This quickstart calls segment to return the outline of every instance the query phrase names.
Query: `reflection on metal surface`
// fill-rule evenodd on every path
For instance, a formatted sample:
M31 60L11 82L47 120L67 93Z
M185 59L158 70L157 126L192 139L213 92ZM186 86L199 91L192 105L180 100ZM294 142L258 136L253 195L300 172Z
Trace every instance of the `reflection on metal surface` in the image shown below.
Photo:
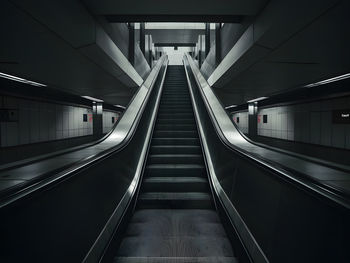
M47 85L40 83L32 81L18 77L8 74L0 72L0 77L19 82L26 84L32 85L33 86L42 87L46 87Z

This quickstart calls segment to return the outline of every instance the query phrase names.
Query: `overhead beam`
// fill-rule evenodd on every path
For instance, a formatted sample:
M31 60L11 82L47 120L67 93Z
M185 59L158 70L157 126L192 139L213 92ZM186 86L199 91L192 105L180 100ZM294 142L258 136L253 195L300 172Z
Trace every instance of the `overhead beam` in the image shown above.
M126 15L122 15L115 14L111 15L106 15L107 20L112 23L133 22L197 22L220 23L241 23L244 17L245 16L239 15L158 15L154 14L146 15L131 15L133 14Z
M154 43L154 46L157 47L176 47L174 46L179 47L195 47L196 45L196 43Z

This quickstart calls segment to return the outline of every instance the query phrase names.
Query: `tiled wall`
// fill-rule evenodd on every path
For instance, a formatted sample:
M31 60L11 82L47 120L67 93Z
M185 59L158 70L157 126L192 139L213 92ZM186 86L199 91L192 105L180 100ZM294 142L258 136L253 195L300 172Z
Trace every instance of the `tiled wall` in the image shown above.
M108 133L113 127L115 123L118 119L119 117L119 113L106 110L104 110L103 113L103 133ZM112 121L112 117L114 117L114 124Z
M13 146L17 145L69 138L88 135L92 135L92 118L87 122L83 122L83 114L88 114L88 116L92 116L92 110L87 108L58 104L34 101L14 97L4 96L0 96L0 109L14 109L18 110L18 120L14 122L0 122L1 130L0 129L1 147Z
M258 135L288 140L341 148L350 149L350 124L336 124L332 123L332 111L339 109L350 109L350 97L342 97L344 98L339 98L308 103L267 108L260 108L258 112ZM267 115L267 123L263 123L263 115ZM243 132L246 132L246 127L238 125ZM234 117L239 115L236 114L247 114L245 113L235 113Z
M18 113L17 121L11 122L0 122L0 147L6 147L34 143L48 141L84 136L93 134L93 126L92 109L87 107L81 107L35 101L14 97L6 96L0 96L0 109L15 109ZM120 117L118 113L110 111L103 111L103 132L106 133L113 127L112 116L115 116L115 121ZM83 121L83 114L87 114L87 122Z
M242 112L234 113L232 116L233 120L241 131L246 134L248 134L248 113L249 112L246 111ZM239 122L237 122L237 117L239 118Z

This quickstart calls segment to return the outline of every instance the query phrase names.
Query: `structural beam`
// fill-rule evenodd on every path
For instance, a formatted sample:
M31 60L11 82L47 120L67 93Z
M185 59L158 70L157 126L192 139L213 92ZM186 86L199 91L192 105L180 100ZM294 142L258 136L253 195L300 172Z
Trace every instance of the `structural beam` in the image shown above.
M196 22L227 23L241 23L244 17L245 16L239 15L157 15L153 14L145 15L124 15L119 14L115 15L106 15L107 20L112 23L133 22L191 22Z
M155 47L196 47L196 43L154 43Z
M135 60L135 27L134 23L129 23L128 27L129 29L129 38L128 55L128 59L130 63L134 66Z
M205 56L206 58L209 53L210 49L210 23L206 23L205 26Z
M145 54L145 23L143 22L144 23L140 23L140 48L144 56Z
M220 64L221 60L221 23L216 23L215 26L215 52L216 62L216 66Z

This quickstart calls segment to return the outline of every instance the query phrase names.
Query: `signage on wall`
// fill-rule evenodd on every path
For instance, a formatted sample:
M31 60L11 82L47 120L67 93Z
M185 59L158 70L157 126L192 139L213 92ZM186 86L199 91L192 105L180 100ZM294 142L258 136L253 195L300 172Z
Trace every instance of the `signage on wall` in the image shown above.
M267 123L268 121L268 116L267 115L263 115L263 123Z
M18 109L0 109L0 122L18 122Z
M92 114L88 114L88 119L91 124L93 120L93 115Z
M350 124L350 109L345 109L343 110L333 110L332 115L332 122L335 124Z

